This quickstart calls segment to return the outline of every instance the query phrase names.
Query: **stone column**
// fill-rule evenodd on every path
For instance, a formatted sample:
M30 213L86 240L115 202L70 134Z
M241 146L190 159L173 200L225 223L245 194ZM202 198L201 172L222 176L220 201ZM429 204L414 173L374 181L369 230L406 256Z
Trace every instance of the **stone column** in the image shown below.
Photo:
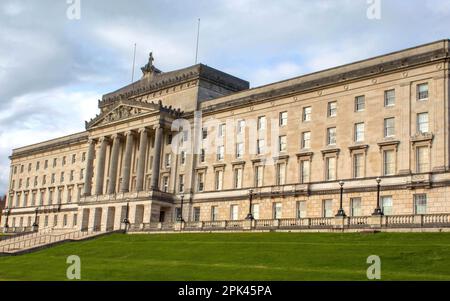
M103 193L103 189L104 177L105 169L106 151L109 140L107 137L102 137L99 142L100 142L100 149L99 149L97 158L98 158L96 170L96 195L102 195Z
M126 134L126 142L125 153L123 161L122 170L122 179L121 192L129 192L131 169L132 152L134 141L134 132L129 130Z
M137 175L136 188L137 192L139 192L143 190L144 183L145 169L145 164L146 154L148 139L148 130L145 128L139 130L140 134L139 156L138 160Z
M109 174L109 182L108 186L107 191L108 194L112 194L116 192L117 171L118 165L118 161L120 149L121 141L121 136L118 134L116 134L112 136L113 142L111 158Z
M86 166L85 177L84 192L84 196L90 196L92 193L92 183L93 169L93 165L95 150L95 141L92 139L90 139L88 149Z
M161 125L156 125L155 128L155 137L154 150L152 167L151 184L151 189L154 190L158 190L159 186L158 187L160 167L161 147L162 143L163 129Z

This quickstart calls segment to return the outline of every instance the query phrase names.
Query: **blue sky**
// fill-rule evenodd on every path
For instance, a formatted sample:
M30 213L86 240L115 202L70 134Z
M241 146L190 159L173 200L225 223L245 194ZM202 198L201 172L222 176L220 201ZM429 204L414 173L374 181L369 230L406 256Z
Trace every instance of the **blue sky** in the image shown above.
M9 173L9 156L13 148L84 130L84 122L98 113L96 105L101 95L130 83L134 42L137 43L136 69L135 78L140 78L140 67L146 63L149 50L154 52L156 66L165 72L194 64L197 18L201 18L199 61L250 81L253 87L441 39L449 38L450 0L381 0L380 19L368 19L367 11L375 0L240 0L127 1L81 0L80 20L68 20L66 12L73 0L15 1L1 0L0 8L0 194L6 191Z

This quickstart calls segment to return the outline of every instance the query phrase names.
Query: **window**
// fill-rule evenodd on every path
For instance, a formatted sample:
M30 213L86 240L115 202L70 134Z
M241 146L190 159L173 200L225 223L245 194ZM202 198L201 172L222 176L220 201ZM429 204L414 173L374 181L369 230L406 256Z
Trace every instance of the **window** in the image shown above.
M77 224L77 214L74 214L73 217L73 226L76 226Z
M337 102L335 101L331 102L329 102L328 105L327 116L330 117L335 117L337 114Z
M418 113L417 116L417 132L420 133L428 133L429 131L429 126L428 113L426 112L422 113Z
M205 162L205 149L202 148L201 150L200 157L200 162L203 163Z
M51 184L54 184L55 182L55 173L52 173L51 178Z
M22 179L19 179L19 189L22 188Z
M38 176L35 176L34 179L34 186L35 188L38 184Z
M355 112L365 111L365 96L357 96L355 99Z
M241 168L236 168L234 171L234 188L238 189L242 188L242 181L243 169Z
M168 135L167 135L166 139L166 143L167 145L171 145L173 136L170 134Z
M282 217L282 204L278 202L277 203L273 203L273 219L281 219Z
M284 185L286 181L285 182L286 174L286 163L278 163L276 167L276 184L279 185Z
M238 205L231 205L230 208L230 219L233 220L238 220L239 216L238 215L239 211L237 210L239 210Z
M53 161L53 167L56 167L57 163L57 158L54 158Z
M323 203L323 217L333 217L332 206L332 200L324 200Z
M164 176L162 180L163 188L163 192L168 192L168 186L169 178L168 176Z
M81 198L82 194L82 186L78 186L77 191L77 201L79 202Z
M223 171L221 170L217 170L215 173L215 189L218 190L222 190L223 186Z
M304 149L309 149L310 147L311 132L304 132L302 133L302 137L301 148Z
M72 157L72 164L75 164L76 162L76 154L73 154Z
M300 183L305 183L309 182L310 172L310 161L308 160L301 160L300 163Z
M82 155L82 162L85 162L86 158L86 152L83 152Z
M84 169L81 169L80 172L80 180L83 180L84 178Z
M36 171L38 171L40 167L40 161L37 161L36 164Z
M226 124L220 124L218 128L218 137L224 137L225 135L225 128Z
M197 180L198 184L197 188L199 192L203 192L204 190L204 173L198 173Z
M303 109L302 120L303 122L307 122L311 121L311 119L312 107L304 107Z
M194 207L193 210L193 221L195 222L199 222L200 220L200 207Z
M417 87L417 99L420 100L427 100L428 98L429 92L428 87L428 83L422 83L424 84L419 84Z
M26 179L26 188L29 188L30 183L30 179L28 176Z
M384 119L384 137L390 137L395 135L395 118L388 118Z
M416 162L417 164L416 169L418 173L428 172L429 170L429 150L428 146L421 146L416 148Z
M393 205L392 196L382 196L381 199L381 208L384 215L392 215L393 211Z
M327 145L335 145L336 143L336 128L334 127L327 129Z
M392 90L388 90L384 92L384 106L387 107L394 106L395 104L395 91L393 88Z
M44 163L44 169L47 169L48 167L48 160L45 160Z
M62 165L63 167L66 163L66 156L63 156L62 161Z
M181 213L182 215L181 208L182 207L176 207L175 210L175 216L176 220L180 220L181 218Z
M219 161L224 159L224 146L222 145L220 146L218 146L217 149L217 160Z
M53 225L55 228L58 224L58 219L57 215L54 215L53 224Z
M361 208L361 198L351 198L350 203L351 201L351 216L360 216L362 215Z
M328 181L337 179L336 178L336 157L327 157L326 160L326 180Z
M285 126L287 125L288 117L288 112L284 111L284 112L279 113L279 125L281 126Z
M63 183L65 178L64 177L64 172L61 172L60 177L60 183Z
M263 181L264 167L262 166L256 166L255 169L255 186L257 187L259 187L263 186Z
M266 128L266 117L264 116L259 116L258 118L257 129L260 130L265 130Z
M237 133L239 134L243 134L245 129L245 121L243 120L239 120L237 123Z
M36 196L37 192L35 191L33 191L31 201L31 206L35 206L36 204Z
M179 192L184 192L184 175L179 175Z
M48 215L46 215L44 219L44 226L47 227L48 225Z
M264 153L265 151L265 140L263 139L258 139L257 142L257 154L260 155Z
M171 165L171 154L165 154L165 165L168 169Z
M32 165L30 162L28 165L28 172L31 172L32 166Z
M181 165L184 165L186 162L186 153L185 151L181 151L180 156L180 161Z
M24 165L21 165L20 168L20 173L23 173L24 171Z
M306 209L306 201L297 201L296 206L296 212L297 212L296 216L298 219L302 218L306 218L307 214Z
M202 128L202 138L203 140L207 139L207 132L208 134L207 128Z
M74 179L74 170L71 170L70 173L70 181L73 181Z
M365 137L365 127L364 123L356 123L354 127L354 131L355 137L354 135L355 142L360 142L364 141Z
M212 206L211 209L211 220L213 221L217 221L218 219L218 206Z
M384 170L383 173L385 175L391 175L395 174L395 151L393 150L385 150L383 153Z
M354 178L358 178L363 177L363 163L364 155L361 153L357 153L359 154L354 154L353 159L353 174Z
M63 226L66 227L67 225L67 214L64 214L63 217Z
M284 152L286 151L287 143L287 136L283 135L284 136L279 136L279 152Z
M251 211L252 215L254 219L259 219L260 217L260 205L258 204L252 204Z
M244 148L244 144L241 142L236 144L236 158L241 159L243 156Z
M414 206L415 214L426 214L427 212L427 195L425 194L415 194L414 197Z

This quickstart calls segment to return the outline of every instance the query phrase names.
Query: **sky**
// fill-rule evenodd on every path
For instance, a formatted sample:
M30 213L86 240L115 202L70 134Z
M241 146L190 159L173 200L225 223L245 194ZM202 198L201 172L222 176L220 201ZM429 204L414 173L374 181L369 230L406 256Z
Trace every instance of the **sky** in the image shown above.
M0 5L0 195L6 192L10 169L11 149L86 130L83 123L98 114L97 101L103 95L130 83L132 76L134 42L137 46L136 57L135 80L141 77L140 67L146 64L149 52L153 51L156 67L165 72L190 66L195 63L197 20L201 19L198 61L249 81L254 87L438 40L449 38L450 18L450 0L194 0L136 0L130 1L108 0L63 0L17 1L1 0Z

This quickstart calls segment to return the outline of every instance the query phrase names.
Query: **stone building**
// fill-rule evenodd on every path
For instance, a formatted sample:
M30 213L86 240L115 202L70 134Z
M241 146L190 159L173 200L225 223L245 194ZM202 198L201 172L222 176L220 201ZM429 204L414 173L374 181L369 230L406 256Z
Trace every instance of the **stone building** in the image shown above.
M184 221L244 220L251 210L254 219L273 219L335 216L340 207L340 184L344 189L342 208L348 216L371 216L380 201L380 208L385 215L450 213L450 204L447 200L450 184L449 159L449 39L428 44L250 89L248 82L202 64L164 73L155 67L151 55L140 80L103 96L98 102L100 113L86 123L86 131L13 150L11 157L11 175L6 208L1 225L20 228L31 226L36 219L39 228L55 228L112 230L122 228L124 219L136 225L155 222L170 223L182 215ZM376 179L380 180L381 192L378 200Z

